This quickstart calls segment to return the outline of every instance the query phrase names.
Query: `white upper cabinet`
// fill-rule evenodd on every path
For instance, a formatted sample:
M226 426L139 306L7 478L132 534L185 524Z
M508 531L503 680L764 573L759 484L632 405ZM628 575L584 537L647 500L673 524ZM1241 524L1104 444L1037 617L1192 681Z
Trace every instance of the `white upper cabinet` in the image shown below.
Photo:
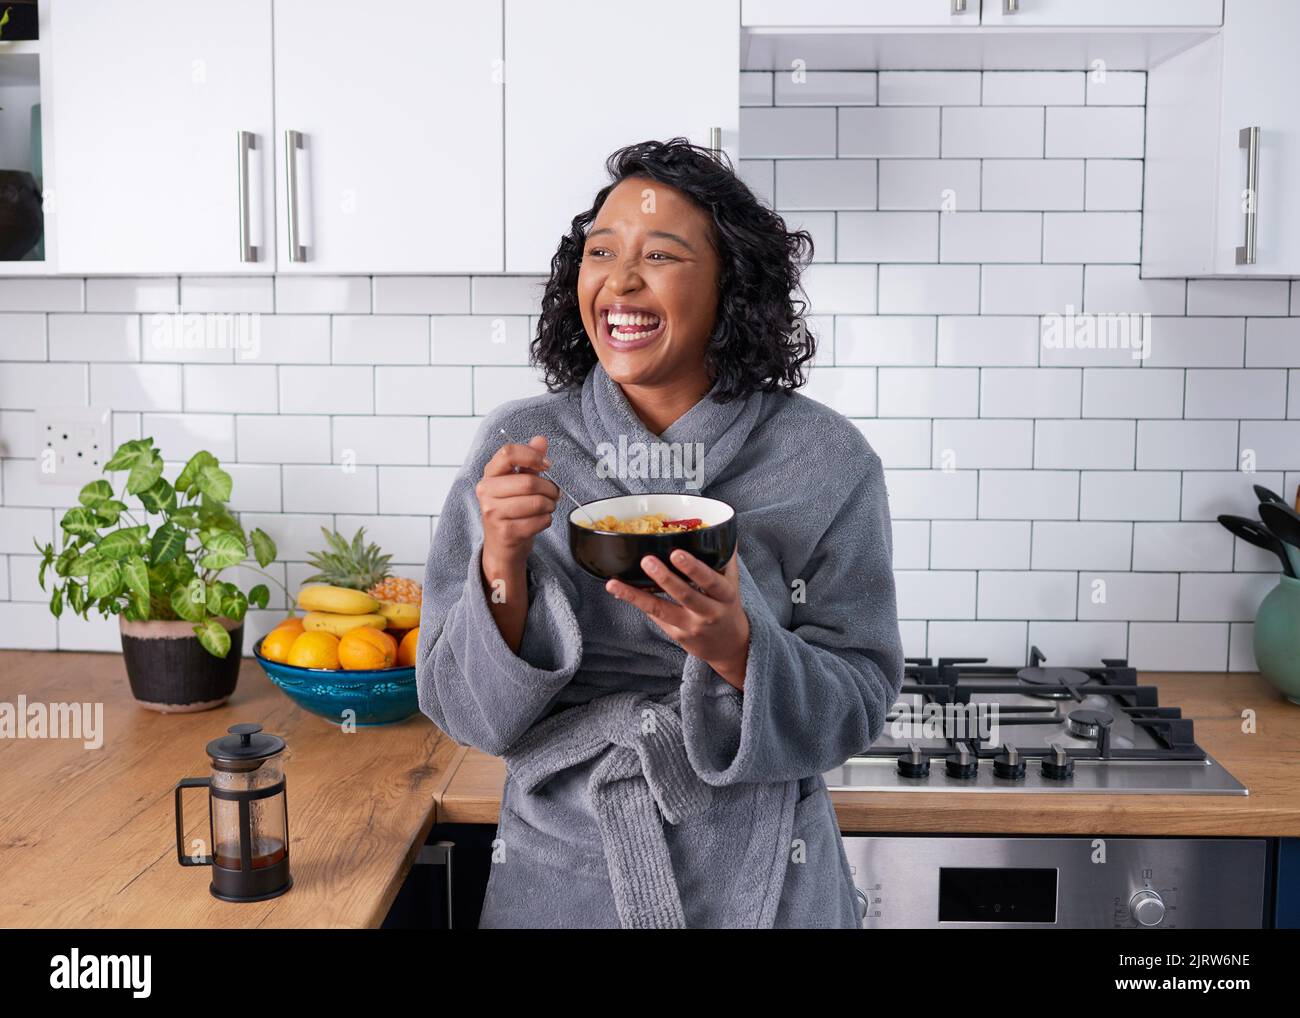
M741 21L747 27L813 26L918 27L978 25L980 20L980 0L742 0Z
M70 274L270 272L272 166L267 154L272 138L271 0L231 0L178 3L174 0L59 0L52 4L50 37L51 103L44 116L57 158L47 190L47 227L57 238L57 271Z
M710 145L711 129L720 128L721 145L735 163L737 156L739 101L739 13L736 0L665 0L650 6L604 0L506 0L506 271L546 274L561 237L568 232L572 217L590 208L596 192L609 181L603 163L614 150L635 142L681 135L700 145Z
M1293 0L1227 0L1223 33L1148 72L1147 155L1145 170L1143 274L1153 276L1300 276L1300 114L1300 66L1293 49L1300 36L1300 5Z
M502 270L503 264L502 177L503 173L502 10L500 0L469 3L446 0L373 0L361 6L344 0L275 0L275 143L279 272L398 273ZM558 36L553 47L538 46L551 61L565 40Z
M1223 22L1223 0L982 0L982 24L1009 27L1174 27L1218 26Z

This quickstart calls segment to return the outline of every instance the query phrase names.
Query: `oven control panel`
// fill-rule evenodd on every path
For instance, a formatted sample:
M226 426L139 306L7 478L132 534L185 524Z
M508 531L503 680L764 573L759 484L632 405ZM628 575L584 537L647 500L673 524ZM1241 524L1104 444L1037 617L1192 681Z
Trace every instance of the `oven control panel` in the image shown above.
M1089 837L925 837L845 835L843 840L856 885L864 928L1261 928L1264 922L1268 853L1265 839Z

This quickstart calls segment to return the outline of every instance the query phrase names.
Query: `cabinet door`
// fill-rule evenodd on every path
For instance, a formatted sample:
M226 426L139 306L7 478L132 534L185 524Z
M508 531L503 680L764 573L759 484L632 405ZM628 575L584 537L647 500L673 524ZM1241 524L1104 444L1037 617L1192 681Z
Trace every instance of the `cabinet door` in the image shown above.
M1238 275L1300 275L1300 126L1300 64L1296 59L1295 44L1300 38L1300 5L1293 0L1229 0L1223 37L1221 117L1218 122L1218 212L1215 257L1218 273ZM1253 265L1237 265L1236 250L1245 240L1244 192L1247 187L1247 151L1240 146L1242 129L1258 127L1258 161L1256 201L1256 259Z
M1223 21L1223 0L983 0L982 24L1009 27L1055 26L1060 27L1110 27L1217 26Z
M360 6L348 0L275 0L275 102L279 268L281 272L366 273L500 271L503 263L502 195L503 145L501 68L502 14L500 0L469 3L446 0L373 0ZM296 216L302 259L292 258L289 228L291 210ZM302 148L286 149L287 132L300 134ZM296 171L296 196L288 186L288 171Z
M574 215L589 209L597 191L609 182L603 163L614 150L635 142L683 135L696 144L709 144L711 127L721 128L722 146L736 162L739 105L739 13L736 0L664 0L650 7L599 0L506 0L506 271L544 274Z
M273 181L268 149L272 139L271 0L60 0L50 6L51 106L45 121L51 134L54 174L48 224L57 236L58 272L88 274L271 272L269 207ZM245 162L241 157L238 132L248 132L250 147ZM247 238L255 252L246 252L240 234L247 206Z
M978 25L980 17L980 0L742 0L741 22L745 27L817 26L840 27L860 26L871 27L913 27Z

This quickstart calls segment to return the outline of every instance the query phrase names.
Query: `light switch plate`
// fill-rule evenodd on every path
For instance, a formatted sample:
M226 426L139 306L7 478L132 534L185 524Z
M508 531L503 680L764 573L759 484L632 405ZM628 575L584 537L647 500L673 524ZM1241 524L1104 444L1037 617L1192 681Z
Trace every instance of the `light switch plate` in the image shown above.
M83 486L91 481L104 477L103 466L112 455L111 410L103 407L48 407L36 409L34 423L37 481L42 484Z

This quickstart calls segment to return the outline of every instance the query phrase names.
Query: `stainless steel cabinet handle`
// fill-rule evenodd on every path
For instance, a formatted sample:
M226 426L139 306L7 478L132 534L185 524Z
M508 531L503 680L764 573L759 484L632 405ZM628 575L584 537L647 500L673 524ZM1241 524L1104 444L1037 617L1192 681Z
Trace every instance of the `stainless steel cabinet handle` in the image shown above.
M249 151L256 147L256 135L240 129L237 133L237 166L239 221L239 257L241 263L256 263L259 259L258 248L251 243L251 229Z
M967 12L967 0L952 0L951 11L953 15L959 15Z
M1020 7L1019 0L1003 0L1003 15L1011 15L1019 13Z
M298 153L303 147L303 133L293 130L285 130L286 199L289 254L290 262L305 262L307 258L306 249L301 244L300 229L298 171Z
M1239 130L1239 147L1247 150L1247 171L1246 206L1244 212L1245 225L1244 244L1236 248L1236 265L1256 265L1257 249L1258 181L1259 159L1259 139L1260 129L1257 125Z
M722 131L720 127L711 127L709 131L709 150L715 159L720 157L722 149L722 140L721 142Z

